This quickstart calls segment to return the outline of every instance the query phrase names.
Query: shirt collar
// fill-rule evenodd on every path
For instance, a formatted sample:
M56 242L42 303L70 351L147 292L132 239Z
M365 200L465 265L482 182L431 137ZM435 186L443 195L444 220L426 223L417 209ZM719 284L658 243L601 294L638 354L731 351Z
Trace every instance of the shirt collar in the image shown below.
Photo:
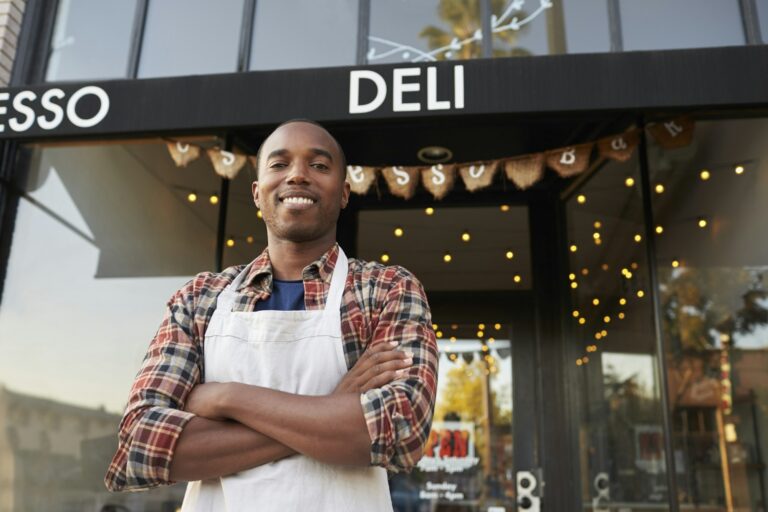
M237 289L238 293L249 286L255 287L257 291L271 293L272 289L273 277L271 262L269 257L268 248L265 248L260 255L251 262L245 277ZM318 259L305 266L302 272L302 279L305 281L319 279L329 285L336 262L338 258L339 248L338 243L333 243L335 244Z

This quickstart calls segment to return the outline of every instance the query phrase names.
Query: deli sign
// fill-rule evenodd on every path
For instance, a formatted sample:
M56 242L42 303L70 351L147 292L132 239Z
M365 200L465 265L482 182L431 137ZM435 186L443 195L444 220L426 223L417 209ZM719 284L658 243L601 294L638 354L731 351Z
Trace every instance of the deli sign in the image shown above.
M0 92L0 133L13 132L21 135L29 130L36 131L40 129L47 131L55 130L66 121L77 128L91 128L102 122L108 115L110 108L110 98L103 88L93 85L87 85L74 90L69 96L64 90L55 87L39 92L28 90L20 90L12 93L5 91ZM83 109L85 103L89 108Z

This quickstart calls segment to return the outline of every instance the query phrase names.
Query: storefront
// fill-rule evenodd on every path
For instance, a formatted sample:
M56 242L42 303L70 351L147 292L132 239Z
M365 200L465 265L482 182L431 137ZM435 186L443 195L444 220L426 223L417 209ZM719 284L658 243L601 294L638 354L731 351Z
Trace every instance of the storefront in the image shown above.
M441 351L438 398L428 449L416 472L389 480L396 510L765 511L768 507L768 247L763 223L768 211L768 18L765 0L659 2L593 1L326 1L229 0L217 2L215 14L201 1L26 1L11 83L0 97L0 511L177 510L184 486L173 486L136 494L107 494L102 481L130 384L160 320L164 301L195 273L249 261L264 248L266 233L249 197L253 157L265 135L280 121L307 117L327 125L346 151L350 178L359 188L339 222L339 240L348 255L405 266L424 282Z

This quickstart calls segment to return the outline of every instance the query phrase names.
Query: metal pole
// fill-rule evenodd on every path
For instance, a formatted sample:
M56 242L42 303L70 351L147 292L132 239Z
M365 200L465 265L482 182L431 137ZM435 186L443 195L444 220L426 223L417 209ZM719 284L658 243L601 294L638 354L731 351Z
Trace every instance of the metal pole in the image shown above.
M226 178L221 178L220 193L218 224L216 239L215 268L217 273L223 271L223 261L226 233L226 219L228 206L229 186L230 180ZM224 149L231 152L232 146L232 135L226 134L224 141Z
M668 503L672 512L678 512L679 510L672 438L672 426L670 414L668 395L668 375L664 349L661 320L661 307L658 289L658 275L656 261L654 223L651 199L650 174L648 161L647 142L644 117L640 114L638 121L640 132L639 156L642 200L645 228L645 233L650 285L649 293L652 301L656 351L658 356L657 377L661 385L660 399L662 408L662 424L664 432L664 445L668 490Z

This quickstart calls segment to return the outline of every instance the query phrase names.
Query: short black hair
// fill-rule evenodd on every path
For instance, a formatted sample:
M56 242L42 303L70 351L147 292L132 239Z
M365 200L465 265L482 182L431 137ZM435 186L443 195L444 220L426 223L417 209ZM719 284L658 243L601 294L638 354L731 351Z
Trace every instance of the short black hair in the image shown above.
M273 129L264 139L260 145L255 156L254 175L255 173L254 179L258 181L260 158L263 146L269 136L283 126L292 123L305 123L314 125L326 131L336 145L342 160L340 161L343 180L346 179L346 157L342 147L336 138L332 135L328 129L319 123L313 120L304 118L295 118L283 122Z

